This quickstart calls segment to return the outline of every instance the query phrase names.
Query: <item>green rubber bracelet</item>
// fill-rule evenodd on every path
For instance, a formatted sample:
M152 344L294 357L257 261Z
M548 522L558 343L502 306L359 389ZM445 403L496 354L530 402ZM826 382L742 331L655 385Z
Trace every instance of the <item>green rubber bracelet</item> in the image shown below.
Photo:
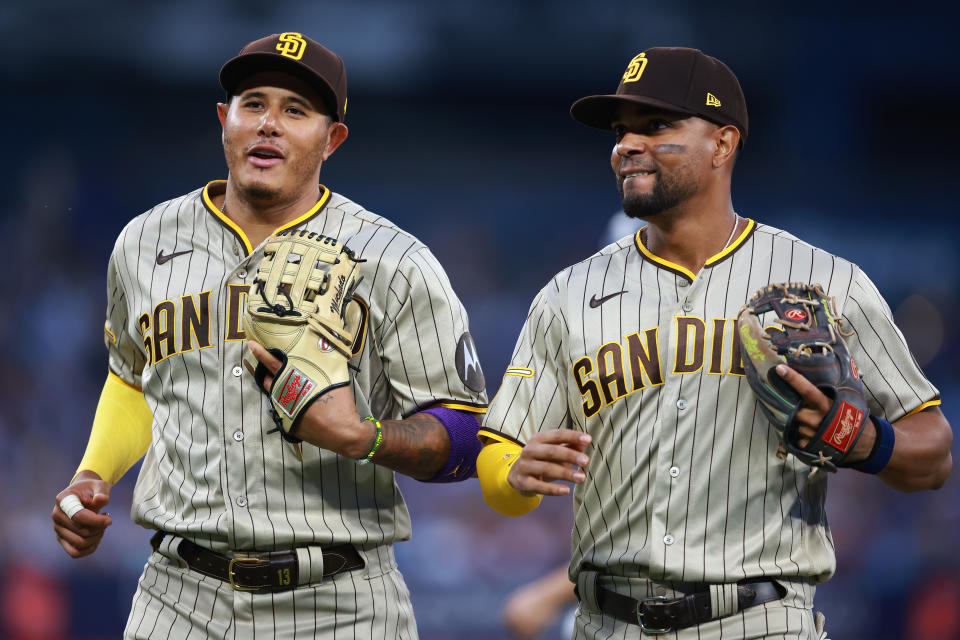
M382 426L379 420L371 416L363 418L365 420L374 422L377 431L374 443L368 454L359 460L360 465L370 462L383 442L383 435Z

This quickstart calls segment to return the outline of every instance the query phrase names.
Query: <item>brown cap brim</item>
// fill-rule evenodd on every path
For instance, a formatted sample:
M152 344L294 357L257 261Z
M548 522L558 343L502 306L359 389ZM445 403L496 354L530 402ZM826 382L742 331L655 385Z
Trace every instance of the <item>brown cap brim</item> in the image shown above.
M338 107L338 102L336 94L328 81L317 74L307 66L290 58L271 53L247 53L233 58L225 63L220 72L219 77L221 85L226 92L228 98L234 94L238 86L247 78L257 73L271 71L279 71L288 73L301 79L311 86L319 95L329 109L329 115L336 121L341 121L342 117Z
M597 95L584 97L574 102L570 109L571 116L580 123L593 127L606 130L611 130L612 124L617 117L619 108L625 104L632 104L644 106L671 112L704 117L678 105L661 100L644 96L620 95Z

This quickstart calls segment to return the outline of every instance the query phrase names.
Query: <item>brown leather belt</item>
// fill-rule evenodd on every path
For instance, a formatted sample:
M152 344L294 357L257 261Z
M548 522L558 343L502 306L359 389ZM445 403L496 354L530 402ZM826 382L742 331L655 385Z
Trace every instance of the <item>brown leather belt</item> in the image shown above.
M207 549L185 539L181 539L176 548L178 554L190 568L203 574L229 583L235 590L259 593L291 590L303 585L299 584L299 563L296 551L258 552L243 552L227 555ZM322 548L324 579L342 572L363 568L365 563L355 548L348 543ZM156 552L167 532L158 531L151 539L151 546Z
M713 620L709 587L704 585L689 594L681 597L671 598L656 596L638 599L632 598L601 587L596 590L597 603L602 612L627 623L639 625L645 634L660 634L682 629ZM783 598L785 591L783 587L771 579L762 579L737 584L738 610Z

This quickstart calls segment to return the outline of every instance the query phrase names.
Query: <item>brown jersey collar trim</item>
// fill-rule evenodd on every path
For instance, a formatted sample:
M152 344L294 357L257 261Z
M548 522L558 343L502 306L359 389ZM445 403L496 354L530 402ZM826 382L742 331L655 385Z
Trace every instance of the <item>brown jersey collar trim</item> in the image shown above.
M680 265L659 257L649 251L642 241L642 234L649 224L636 231L634 242L643 257L659 267L685 277L692 282L695 278L695 274L686 268ZM746 217L747 225L741 233L729 246L719 253L712 256L705 262L704 267L712 267L729 257L733 252L744 244L756 228L756 222Z
M205 185L202 192L202 200L208 211L212 214L240 240L245 249L246 255L250 255L253 251L253 247L243 231L235 222L228 217L213 203L212 198L219 195L225 191L226 180L214 180ZM298 226L318 214L328 202L331 192L323 184L319 185L321 192L320 197L315 205L302 215L274 230L274 234L280 231Z

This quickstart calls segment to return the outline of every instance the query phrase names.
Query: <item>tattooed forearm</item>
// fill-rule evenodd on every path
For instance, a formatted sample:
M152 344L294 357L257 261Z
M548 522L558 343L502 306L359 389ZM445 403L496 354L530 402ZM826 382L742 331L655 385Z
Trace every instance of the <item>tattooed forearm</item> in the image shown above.
M381 422L383 431L383 441L373 460L376 464L388 467L396 471L422 480L433 477L445 464L449 455L449 437L442 423L432 415L424 413L417 413L403 420L386 420Z

